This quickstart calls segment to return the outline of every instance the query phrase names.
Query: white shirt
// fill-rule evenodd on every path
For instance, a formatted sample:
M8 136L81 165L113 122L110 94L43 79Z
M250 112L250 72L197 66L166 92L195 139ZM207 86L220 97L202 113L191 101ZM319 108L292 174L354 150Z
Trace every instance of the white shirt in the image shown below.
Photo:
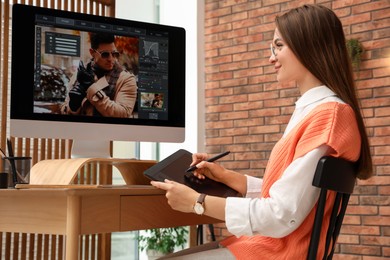
M262 179L250 176L247 176L247 193L245 198L237 198L233 197L227 198L225 210L226 225L229 232L237 236L259 234L271 237L283 237L293 232L304 220L314 206L318 199L320 190L316 187L312 186L312 182L317 164L320 158L328 154L328 146L323 145L294 160L286 169L279 180L277 180L269 190L270 198L260 198L260 194L262 185ZM318 105L328 102L336 102L345 103L335 95L335 93L325 86L321 86L309 90L302 95L295 104L295 109L282 138L283 138L311 111Z

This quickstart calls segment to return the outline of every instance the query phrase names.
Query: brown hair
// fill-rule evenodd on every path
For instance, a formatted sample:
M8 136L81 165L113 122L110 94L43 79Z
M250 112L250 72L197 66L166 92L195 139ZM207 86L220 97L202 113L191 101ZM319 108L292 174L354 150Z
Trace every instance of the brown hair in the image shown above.
M320 5L303 5L303 6L293 9L280 16L276 17L276 25L285 42L300 61L314 76L333 91L345 102L351 106L355 113L362 142L360 156L357 162L358 168L358 178L363 179L369 178L372 174L372 160L370 151L368 138L355 89L351 62L347 51L345 38L341 22L332 10Z

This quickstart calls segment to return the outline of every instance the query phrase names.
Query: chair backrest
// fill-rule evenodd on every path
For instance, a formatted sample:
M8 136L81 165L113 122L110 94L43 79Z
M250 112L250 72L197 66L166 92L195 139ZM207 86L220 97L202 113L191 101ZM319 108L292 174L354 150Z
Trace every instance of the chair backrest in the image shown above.
M311 260L317 258L317 254L321 232L323 216L324 214L327 194L328 190L337 192L336 193L335 199L327 231L325 245L320 245L325 247L324 255L321 259L332 259L334 252L335 243L339 234L342 223L348 203L350 195L353 191L356 181L356 175L357 175L354 163L344 160L344 159L327 156L321 158L317 166L312 185L321 188L321 190L313 226L313 230L310 242L307 258Z

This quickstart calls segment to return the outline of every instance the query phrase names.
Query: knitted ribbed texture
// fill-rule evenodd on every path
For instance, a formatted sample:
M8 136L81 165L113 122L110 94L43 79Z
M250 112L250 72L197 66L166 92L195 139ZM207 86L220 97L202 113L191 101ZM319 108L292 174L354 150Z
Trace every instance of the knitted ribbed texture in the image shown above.
M359 131L357 125L355 115L350 106L335 102L321 104L308 114L286 137L281 139L275 146L272 151L263 180L261 197L265 198L269 197L269 190L273 183L279 179L285 170L292 161L304 155L308 152L324 144L332 148L331 156L340 157L351 161L355 161L359 158L361 144ZM282 238L277 238L265 237L260 235L252 236L243 236L239 238L233 236L224 240L221 244L225 246L239 259L304 259L307 255L311 232L315 214L316 206L315 206L300 226L293 232L287 236ZM334 193L328 193L328 195L319 248L318 255L323 255L324 248L323 247L326 235L325 227L328 225L331 208L334 197Z

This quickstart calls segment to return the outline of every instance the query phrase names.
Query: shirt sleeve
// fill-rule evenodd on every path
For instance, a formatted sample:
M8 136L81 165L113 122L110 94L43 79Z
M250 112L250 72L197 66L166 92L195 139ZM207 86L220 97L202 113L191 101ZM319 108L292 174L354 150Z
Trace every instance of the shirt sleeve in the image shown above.
M312 185L312 182L317 164L320 158L329 153L329 146L323 145L294 160L285 170L281 178L274 183L270 189L270 198L252 198L248 196L245 198L237 198L233 197L227 198L225 210L226 218L226 225L229 232L236 236L260 234L265 236L274 237L283 237L291 233L301 224L312 209L317 201L319 196L320 190ZM248 194L252 194L248 188Z
M247 182L247 192L245 197L248 198L256 198L260 196L261 192L262 182L263 184L263 179L247 175L246 174Z

